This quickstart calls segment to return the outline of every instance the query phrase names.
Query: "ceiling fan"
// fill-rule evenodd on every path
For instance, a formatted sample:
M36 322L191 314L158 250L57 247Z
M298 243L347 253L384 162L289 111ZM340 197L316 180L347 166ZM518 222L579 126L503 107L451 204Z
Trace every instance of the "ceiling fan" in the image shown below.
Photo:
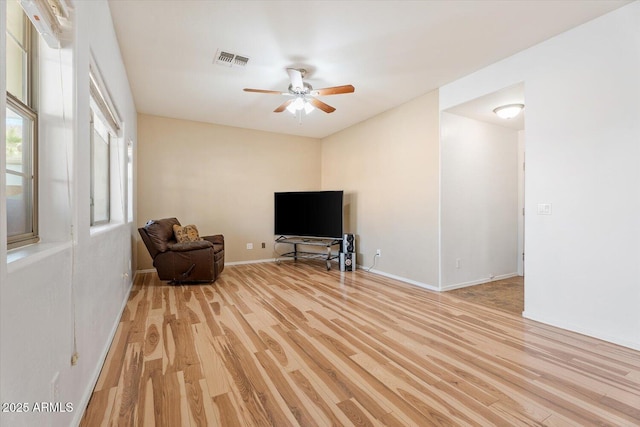
M244 91L250 92L290 96L291 98L286 101L274 110L275 113L283 112L285 109L296 115L303 111L308 115L315 107L327 113L332 113L336 109L316 98L318 96L334 95L338 94L353 93L356 89L351 85L347 85L337 86L319 89L315 89L308 83L303 81L306 71L305 69L287 68L287 72L291 82L286 92L259 89L245 88Z

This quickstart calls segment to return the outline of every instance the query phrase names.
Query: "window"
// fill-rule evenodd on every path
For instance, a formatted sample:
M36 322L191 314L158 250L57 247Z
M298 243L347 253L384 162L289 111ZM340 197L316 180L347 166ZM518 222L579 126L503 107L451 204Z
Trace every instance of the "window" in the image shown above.
M17 0L6 1L7 36L6 41L6 77L7 95L6 118L6 164L5 162L8 248L14 248L38 241L37 204L37 131L38 116L35 109L36 95L34 88L36 51L35 44L34 29Z
M92 110L91 119L91 225L98 225L110 222L110 154L111 140L112 136L106 125L100 120Z
M127 203L127 222L133 222L133 141L129 140L127 144Z
M116 110L111 101L107 90L92 57L90 69L90 101L91 115L90 119L91 127L91 163L90 216L90 222L91 226L109 223L111 219L111 197L123 197L117 191L112 195L111 180L111 166L112 150L118 150L117 135L120 128L120 122ZM114 171L115 177L119 177L120 169Z

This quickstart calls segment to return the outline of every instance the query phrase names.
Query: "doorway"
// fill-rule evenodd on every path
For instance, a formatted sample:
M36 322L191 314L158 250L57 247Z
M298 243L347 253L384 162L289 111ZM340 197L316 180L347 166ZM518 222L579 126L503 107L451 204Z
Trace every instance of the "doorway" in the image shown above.
M524 235L525 219L524 215L525 143L524 110L517 116L508 120L499 118L494 112L495 107L510 104L524 104L524 83L520 83L442 111L441 124L441 289L476 303L512 312L521 315L524 308Z

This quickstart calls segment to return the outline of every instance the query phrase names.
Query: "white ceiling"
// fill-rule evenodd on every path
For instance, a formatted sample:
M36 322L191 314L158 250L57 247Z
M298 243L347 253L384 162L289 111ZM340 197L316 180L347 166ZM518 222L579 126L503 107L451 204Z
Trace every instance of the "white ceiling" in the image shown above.
M616 0L412 1L312 1L108 0L137 110L141 113L282 133L322 138L376 115L628 3ZM302 67L308 70L306 81L316 88L348 84L355 85L355 93L321 97L323 101L335 107L336 111L329 114L316 110L300 122L288 112L274 113L274 109L288 98L284 96L243 92L244 87L283 91L289 86L286 67ZM218 48L250 58L246 68L230 68L212 63Z
M520 83L453 107L445 111L462 116L516 130L523 130L525 127L526 105L524 94L524 83ZM512 119L506 120L498 117L493 111L495 108L511 104L525 104L525 108L519 115Z

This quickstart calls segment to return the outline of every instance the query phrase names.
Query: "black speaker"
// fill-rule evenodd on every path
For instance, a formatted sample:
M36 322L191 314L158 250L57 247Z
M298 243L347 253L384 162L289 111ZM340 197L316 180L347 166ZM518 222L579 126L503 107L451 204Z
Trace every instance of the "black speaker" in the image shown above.
M345 253L354 253L356 252L355 243L355 235L353 234L344 234L342 244L342 252Z
M349 253L341 252L340 255L340 271L356 271L356 253L347 252Z

